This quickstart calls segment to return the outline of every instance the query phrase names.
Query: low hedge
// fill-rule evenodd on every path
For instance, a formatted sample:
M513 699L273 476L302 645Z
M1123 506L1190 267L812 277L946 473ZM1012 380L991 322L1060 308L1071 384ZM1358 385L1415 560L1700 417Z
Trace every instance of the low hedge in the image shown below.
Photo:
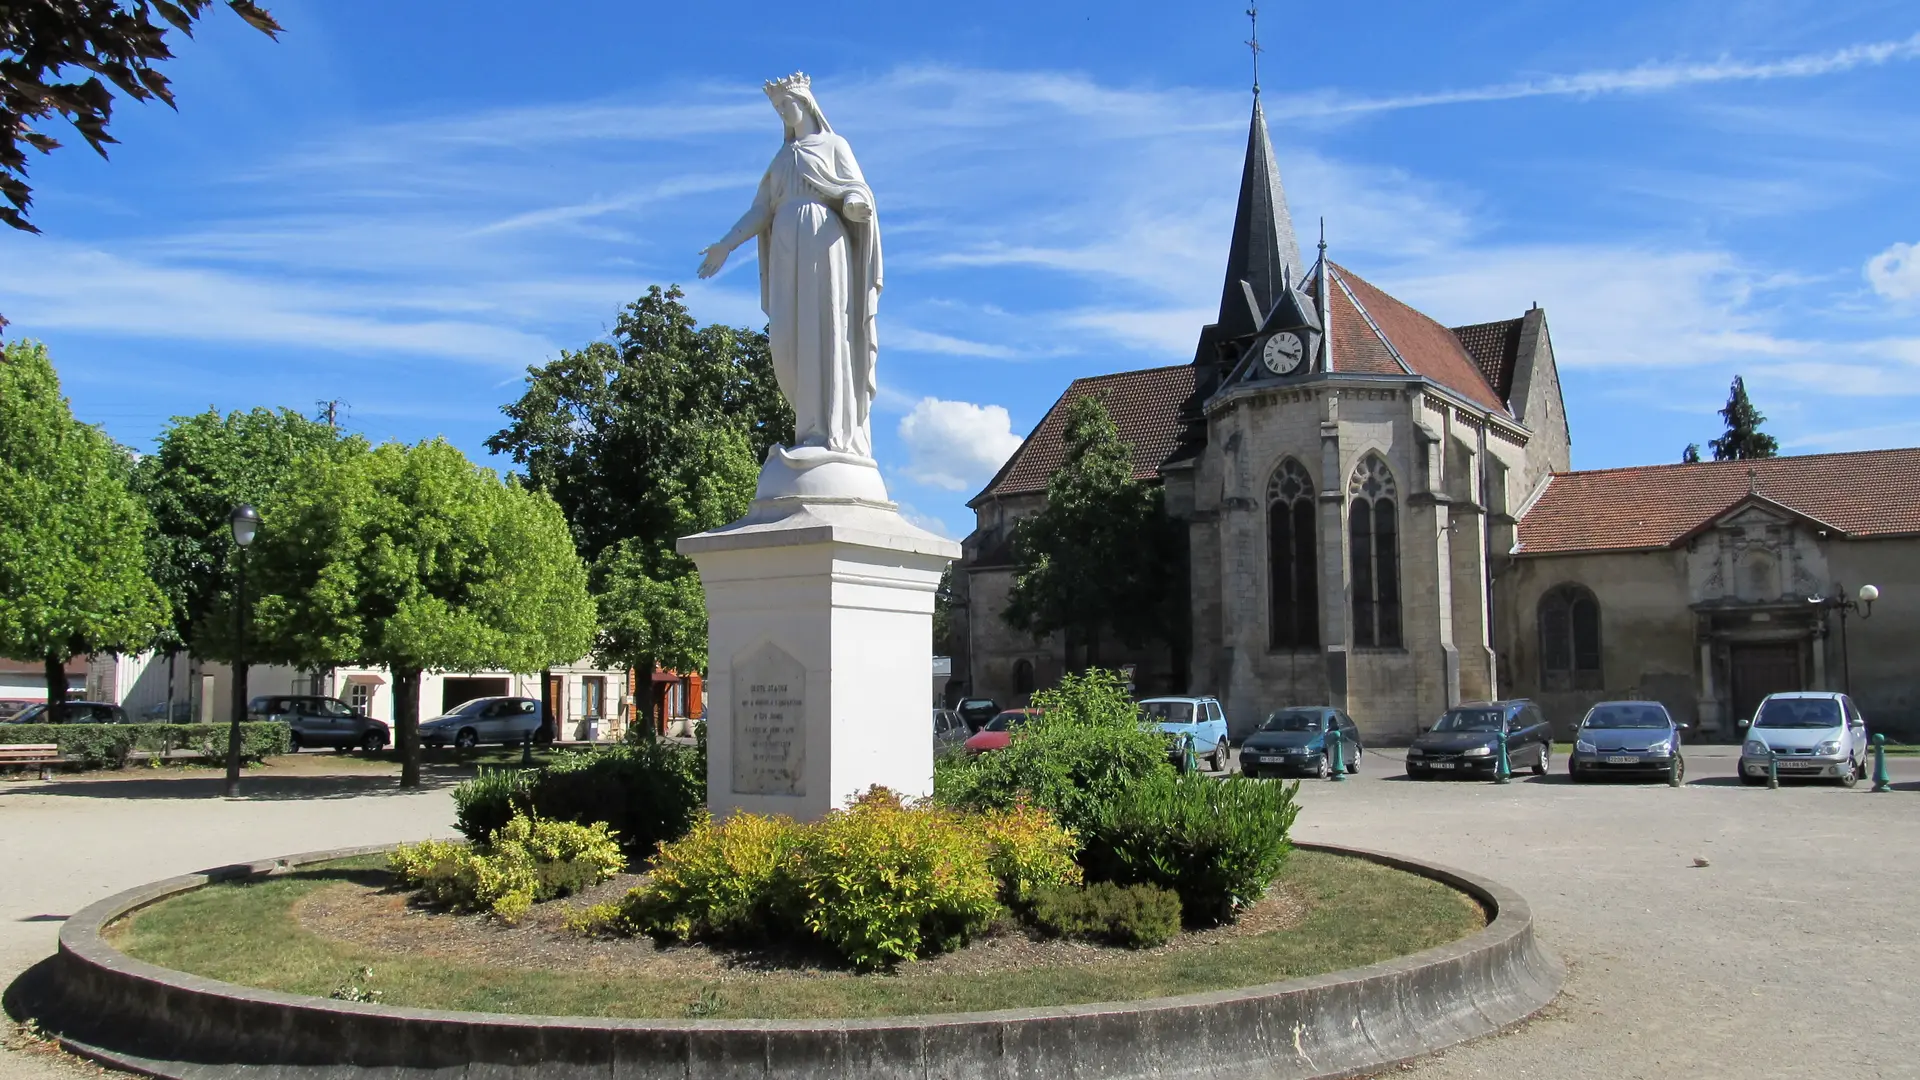
M65 760L90 768L121 767L134 752L166 753L179 750L192 750L209 759L225 759L229 735L229 724L0 724L0 744L56 744ZM243 759L251 761L290 752L290 727L280 722L248 722L241 725Z
M482 843L518 813L581 824L609 823L629 861L637 865L652 857L659 844L684 837L706 801L704 741L693 746L658 741L582 752L559 752L541 769L489 769L455 788L456 828L472 843Z

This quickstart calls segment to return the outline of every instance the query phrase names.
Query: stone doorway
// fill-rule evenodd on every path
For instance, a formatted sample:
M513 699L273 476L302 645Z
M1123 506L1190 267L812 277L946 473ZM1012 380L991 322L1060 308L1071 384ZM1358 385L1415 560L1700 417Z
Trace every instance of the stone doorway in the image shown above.
M1805 689L1800 644L1796 642L1781 643L1733 643L1729 651L1733 718L1750 720L1761 701L1769 694L1796 691Z

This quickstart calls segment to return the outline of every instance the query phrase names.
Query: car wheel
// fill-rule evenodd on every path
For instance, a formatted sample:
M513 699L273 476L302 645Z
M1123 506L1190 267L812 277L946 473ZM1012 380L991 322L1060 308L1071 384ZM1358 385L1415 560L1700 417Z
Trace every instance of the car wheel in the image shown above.
M1319 757L1315 766L1315 777L1323 780L1330 778L1332 774L1332 768L1330 755L1324 752Z
M1538 758L1531 771L1536 776L1546 776L1550 768L1550 746L1542 743Z
M1757 776L1749 775L1742 765L1739 769L1739 778L1741 783L1746 786L1763 786L1766 782L1765 776Z
M1221 739L1216 744L1211 754L1210 764L1213 771L1224 772L1229 768L1231 757L1231 749L1225 739Z
M1429 771L1419 767L1409 764L1406 768L1406 774L1411 779L1420 779L1424 778L1428 775Z
M1363 749L1356 745L1350 758L1344 762L1346 772L1350 775L1354 775L1358 773L1359 769L1359 764Z
M303 749L303 742L301 736L298 732L291 732L289 739L289 744L291 751L297 753Z
M1840 786L1847 788L1855 787L1863 771L1860 764L1849 758L1847 770L1839 779Z
M1684 758L1676 755L1674 766L1674 772L1679 782L1684 784L1686 775L1686 764Z
M476 732L469 727L458 732L454 740L454 747L461 749L470 749L477 746L479 740Z
M385 748L385 741L374 735L368 734L362 742L360 748L364 753L377 753Z
M1586 782L1589 778L1584 771L1579 768L1576 762L1569 761L1568 768L1568 773L1570 781L1577 784Z

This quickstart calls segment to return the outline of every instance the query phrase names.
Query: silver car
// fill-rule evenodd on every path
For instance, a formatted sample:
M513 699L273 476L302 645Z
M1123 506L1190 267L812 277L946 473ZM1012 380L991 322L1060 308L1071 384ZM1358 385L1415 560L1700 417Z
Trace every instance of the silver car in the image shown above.
M1865 720L1847 694L1827 692L1795 692L1770 695L1762 701L1750 723L1744 718L1737 722L1748 729L1739 758L1739 775L1744 784L1755 785L1766 783L1770 757L1782 777L1814 777L1831 779L1846 787L1853 787L1865 770L1869 746Z
M466 702L450 712L420 724L419 738L425 746L437 747L449 744L466 749L483 743L497 743L512 746L535 737L542 725L540 702L536 699L519 697L483 697Z

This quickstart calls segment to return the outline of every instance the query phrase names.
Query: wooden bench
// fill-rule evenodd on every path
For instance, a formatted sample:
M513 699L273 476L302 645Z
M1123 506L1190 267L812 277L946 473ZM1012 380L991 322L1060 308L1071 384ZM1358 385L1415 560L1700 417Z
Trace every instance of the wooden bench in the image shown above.
M48 780L52 779L51 766L63 760L57 744L9 744L0 746L0 769L10 766L39 765L41 779Z

